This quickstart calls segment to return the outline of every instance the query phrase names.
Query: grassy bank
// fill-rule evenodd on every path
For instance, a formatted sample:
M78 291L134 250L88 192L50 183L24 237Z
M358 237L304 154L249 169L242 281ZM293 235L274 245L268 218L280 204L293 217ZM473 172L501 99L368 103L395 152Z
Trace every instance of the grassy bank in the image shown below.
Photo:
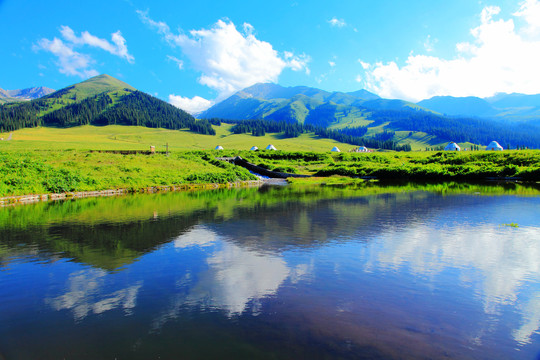
M339 153L292 153L278 152L274 153L264 152L256 153L243 151L240 155L249 161L272 170L326 177L336 175L350 177L376 177L380 179L428 181L453 180L483 180L489 177L517 177L529 181L540 181L540 150L528 150L526 151L513 151L495 152L491 151L461 152L435 152Z
M121 188L134 190L154 186L193 183L222 183L257 179L246 170L224 162L216 161L205 152L183 152L171 153L168 157L163 154L147 155L136 154L127 155L70 150L45 150L43 151L5 151L0 153L0 196L100 190Z
M240 156L255 164L275 171L311 175L319 177L340 176L350 178L372 176L380 179L426 181L472 181L483 180L487 177L518 177L527 181L540 181L540 151L469 152L349 153L262 151L257 152L229 150L221 151L173 151L167 156L163 154L146 155L140 154L125 155L107 152L94 152L87 150L4 150L0 154L0 196L114 189L138 189L157 186L196 183L223 183L256 179L246 169L215 160L216 156Z

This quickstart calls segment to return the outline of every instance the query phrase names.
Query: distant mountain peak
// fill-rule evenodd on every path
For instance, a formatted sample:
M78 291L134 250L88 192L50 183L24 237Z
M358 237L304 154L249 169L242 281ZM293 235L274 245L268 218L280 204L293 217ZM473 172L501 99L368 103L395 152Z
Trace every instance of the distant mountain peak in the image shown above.
M350 92L346 93L346 94L366 100L373 100L380 99L380 96L379 96L364 89L363 89L352 92Z
M4 99L4 102L15 101L24 101L36 99L45 96L54 92L55 90L45 87L41 86L39 87L35 87L22 89L8 90L0 89L0 99Z

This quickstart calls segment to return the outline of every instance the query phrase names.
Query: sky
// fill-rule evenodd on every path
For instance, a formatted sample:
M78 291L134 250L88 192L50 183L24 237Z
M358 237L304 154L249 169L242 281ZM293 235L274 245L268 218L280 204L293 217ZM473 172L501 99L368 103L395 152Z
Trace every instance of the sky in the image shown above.
M40 86L60 89L99 74L109 74L135 87L192 113L197 113L253 84L271 82L286 86L308 86L330 91L348 92L365 89L386 98L397 98L415 102L440 95L490 97L500 92L533 94L540 93L540 0L419 0L415 1L381 0L336 0L331 2L319 0L182 1L116 0L79 2L60 0L52 2L33 0L0 0L0 88L8 90Z

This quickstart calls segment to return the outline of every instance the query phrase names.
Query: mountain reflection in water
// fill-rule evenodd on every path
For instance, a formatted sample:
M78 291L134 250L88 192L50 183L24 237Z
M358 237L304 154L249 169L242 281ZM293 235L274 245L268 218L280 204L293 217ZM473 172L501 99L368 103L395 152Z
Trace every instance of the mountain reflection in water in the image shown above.
M288 187L161 194L44 204L0 209L0 355L8 358L149 358L197 358L220 357L257 358L471 358L486 359L535 358L540 351L540 228L536 220L540 201L537 188L506 188L451 184L444 186L377 186L368 184L354 187Z

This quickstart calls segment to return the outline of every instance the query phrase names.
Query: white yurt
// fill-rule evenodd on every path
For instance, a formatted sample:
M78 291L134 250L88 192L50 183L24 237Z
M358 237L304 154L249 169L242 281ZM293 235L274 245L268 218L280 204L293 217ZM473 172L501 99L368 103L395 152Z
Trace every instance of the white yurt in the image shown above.
M278 150L271 144L269 144L266 148L266 150Z
M220 145L216 146L215 150L221 150L225 149L221 146Z
M367 148L364 146L360 146L357 150L357 152L367 152L369 151L368 148Z
M250 151L254 151L258 150L258 147L256 146L252 146L254 147L251 147Z
M486 150L502 151L503 149L503 147L496 141L492 141L486 148Z
M340 149L336 146L334 146L331 150L331 152L340 152Z
M443 149L446 151L460 151L461 149L455 142L451 142Z

